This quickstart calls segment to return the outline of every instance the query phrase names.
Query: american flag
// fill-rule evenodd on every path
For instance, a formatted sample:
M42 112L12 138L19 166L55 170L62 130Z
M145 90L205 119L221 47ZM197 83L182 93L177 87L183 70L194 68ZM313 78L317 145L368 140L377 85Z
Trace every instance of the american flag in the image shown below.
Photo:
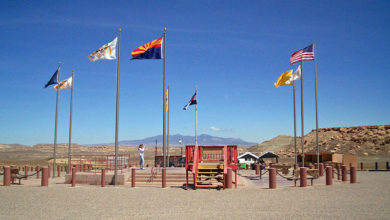
M297 51L293 53L290 57L290 63L291 65L298 62L303 61L307 61L314 60L314 55L313 44L312 44L302 49Z

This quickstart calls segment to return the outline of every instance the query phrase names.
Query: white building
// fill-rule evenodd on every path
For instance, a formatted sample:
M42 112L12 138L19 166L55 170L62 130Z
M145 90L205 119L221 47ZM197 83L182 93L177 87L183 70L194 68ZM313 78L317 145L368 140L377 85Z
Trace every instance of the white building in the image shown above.
M256 163L258 159L258 158L259 157L254 154L250 152L246 152L243 154L238 156L238 162L241 164L246 164L250 165Z

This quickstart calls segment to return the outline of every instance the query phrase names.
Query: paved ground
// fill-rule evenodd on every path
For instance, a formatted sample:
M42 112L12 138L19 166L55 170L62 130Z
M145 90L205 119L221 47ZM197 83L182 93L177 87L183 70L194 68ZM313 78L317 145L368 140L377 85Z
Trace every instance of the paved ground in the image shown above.
M257 218L268 219L390 219L390 172L358 172L358 184L346 184L336 181L334 186L326 186L318 180L315 186L306 188L292 187L292 183L280 178L278 182L279 189L273 190L267 189L268 179L259 180L253 175L253 171L242 171L240 180L246 183L247 187L240 187L235 190L186 190L179 188L132 188L128 185L116 187L110 186L105 188L84 185L73 188L60 182L62 178L50 179L50 187L39 187L39 180L28 181L22 186L0 187L0 219L149 219L153 218L166 219L251 219Z

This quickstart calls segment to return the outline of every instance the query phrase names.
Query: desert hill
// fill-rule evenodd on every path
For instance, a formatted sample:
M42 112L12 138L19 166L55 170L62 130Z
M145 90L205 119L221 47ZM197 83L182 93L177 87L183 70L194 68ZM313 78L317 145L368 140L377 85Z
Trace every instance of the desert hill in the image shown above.
M390 155L390 125L375 125L373 126L341 127L325 128L320 128L318 131L320 152L348 153L350 154L362 156L379 155ZM282 156L289 157L294 157L294 138L286 135L280 135L270 140L248 148L248 151L258 153L266 151L272 151ZM313 130L304 137L305 143L305 152L316 152L316 134L315 130ZM297 144L298 152L300 152L301 146L301 140L299 136L297 139Z

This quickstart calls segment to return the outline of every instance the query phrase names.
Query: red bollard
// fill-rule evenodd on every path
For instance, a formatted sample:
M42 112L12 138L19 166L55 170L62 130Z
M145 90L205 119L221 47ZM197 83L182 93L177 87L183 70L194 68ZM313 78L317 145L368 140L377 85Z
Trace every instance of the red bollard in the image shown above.
M3 182L3 186L10 186L11 178L11 174L10 167L6 166L8 167L4 166L4 170L3 173L4 171Z
M260 165L258 164L256 164L256 175L259 175L260 173Z
M342 180L343 182L347 182L348 181L347 172L347 166L346 165L342 165L342 169L341 167L342 171Z
M40 168L39 164L36 168L36 173L37 171L36 178L39 179L40 177Z
M106 183L106 179L105 170L104 167L101 171L101 187L105 187Z
M352 166L350 168L350 183L352 184L356 183L356 167Z
M319 175L322 176L324 175L324 164L322 163L320 163L319 170Z
M339 165L337 167L337 180L341 180L341 169Z
M301 167L300 170L300 187L306 187L307 185L307 168L305 167Z
M72 179L71 184L72 182L72 187L75 187L76 183L76 175L77 169L76 168L72 168Z
M276 168L269 168L268 173L269 171L269 188L271 189L275 189L277 188L276 179Z
M228 189L232 189L232 168L227 168L226 183L226 188Z
M60 165L57 165L57 173L58 173L57 177L60 177L61 167Z
M132 171L131 176L132 174L131 183L131 187L135 187L136 183L135 185L136 179L136 173L135 168L132 168Z
M326 185L332 185L333 183L332 173L333 171L331 166L327 166L326 169Z
M162 188L166 188L166 168L163 168L162 171Z
M84 164L83 171L83 172L87 172L88 170L88 164Z
M41 186L46 186L46 187L48 186L49 176L50 171L49 168L45 167L43 168L42 169L42 175L41 182Z
M29 179L28 178L28 170L29 170L28 166L25 166L24 170L25 168L25 180Z

